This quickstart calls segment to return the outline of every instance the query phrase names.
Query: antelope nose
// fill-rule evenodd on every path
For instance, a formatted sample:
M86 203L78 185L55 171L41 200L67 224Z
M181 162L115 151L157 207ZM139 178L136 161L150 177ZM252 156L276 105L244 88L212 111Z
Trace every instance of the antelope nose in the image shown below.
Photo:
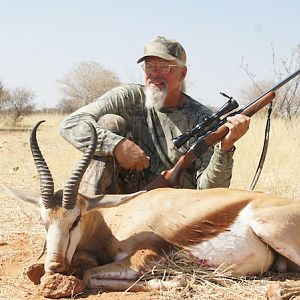
M53 273L60 273L64 272L68 269L68 265L66 261L67 260L62 260L58 262L50 262L47 267L48 267L48 272Z
M62 267L63 266L62 262L51 262L48 266L48 270L52 273L56 272L60 272L60 270Z

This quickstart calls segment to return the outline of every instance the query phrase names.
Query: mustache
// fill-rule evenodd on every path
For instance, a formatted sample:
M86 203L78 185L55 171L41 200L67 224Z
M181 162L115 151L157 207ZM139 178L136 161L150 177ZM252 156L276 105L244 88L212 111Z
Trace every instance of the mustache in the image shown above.
M150 77L147 79L148 83L155 83L153 84L157 83L161 83L159 84L164 83L165 85L166 81L165 78L161 77Z

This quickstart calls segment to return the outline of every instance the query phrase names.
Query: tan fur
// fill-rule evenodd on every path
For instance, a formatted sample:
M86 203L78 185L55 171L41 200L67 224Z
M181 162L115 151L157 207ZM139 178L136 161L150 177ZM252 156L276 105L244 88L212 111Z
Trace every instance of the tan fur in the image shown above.
M56 207L52 209L49 212L49 217L52 219L62 219L66 216L67 210L64 208L60 207Z

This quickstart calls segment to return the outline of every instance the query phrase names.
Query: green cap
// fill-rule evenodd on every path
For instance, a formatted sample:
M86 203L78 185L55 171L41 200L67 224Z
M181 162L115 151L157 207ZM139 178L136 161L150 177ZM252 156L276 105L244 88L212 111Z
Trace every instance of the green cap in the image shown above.
M140 58L137 61L137 63L144 61L146 57L153 56L162 58L168 60L173 60L177 59L180 60L185 66L186 60L186 54L184 49L181 45L181 44L174 40L170 40L165 38L161 36L157 36L147 44L144 47L144 55Z

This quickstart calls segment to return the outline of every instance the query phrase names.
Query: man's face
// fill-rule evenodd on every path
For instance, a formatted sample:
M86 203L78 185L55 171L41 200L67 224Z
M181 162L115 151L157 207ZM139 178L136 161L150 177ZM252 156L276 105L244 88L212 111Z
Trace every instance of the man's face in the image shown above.
M175 92L181 92L181 83L185 77L186 71L186 67L178 65L174 59L174 61L170 61L157 57L146 57L144 64L150 64L150 68L146 67L145 74L145 82L146 86L160 91L165 90L167 91L167 96ZM167 69L170 71L164 74ZM169 64L170 68L167 68ZM146 70L150 70L149 72Z

